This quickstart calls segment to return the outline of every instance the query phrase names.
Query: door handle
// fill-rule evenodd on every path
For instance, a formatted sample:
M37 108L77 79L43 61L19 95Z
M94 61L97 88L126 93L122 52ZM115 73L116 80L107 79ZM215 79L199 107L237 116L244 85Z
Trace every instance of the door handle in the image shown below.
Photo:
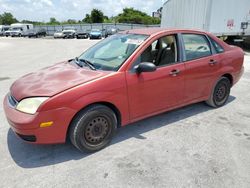
M180 72L180 70L176 69L175 69L171 71L170 74L172 76L177 76Z
M209 62L210 65L214 65L218 62L215 60L211 59Z

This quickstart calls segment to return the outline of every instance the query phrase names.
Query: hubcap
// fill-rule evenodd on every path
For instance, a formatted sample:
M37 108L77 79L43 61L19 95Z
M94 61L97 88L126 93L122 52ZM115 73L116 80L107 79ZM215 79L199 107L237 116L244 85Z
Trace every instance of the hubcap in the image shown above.
M97 117L93 119L88 123L88 124L85 129L84 134L86 141L91 144L95 145L101 143L106 137L109 133L110 125L109 127L108 120L104 117Z
M215 95L215 98L217 102L220 102L224 100L226 96L227 92L227 90L226 85L222 84L217 88Z

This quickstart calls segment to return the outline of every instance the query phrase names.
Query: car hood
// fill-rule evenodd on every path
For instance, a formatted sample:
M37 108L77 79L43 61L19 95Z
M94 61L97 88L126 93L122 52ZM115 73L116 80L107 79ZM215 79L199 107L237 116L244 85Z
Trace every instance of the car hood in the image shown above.
M63 32L70 32L75 33L77 31L73 30L64 30L61 32L65 33Z
M66 62L62 62L64 63L59 63L54 65L50 67L45 68L33 73L31 73L22 77L13 83L10 89L12 95L19 101L24 98L38 96L47 96L49 97L76 86L96 79L111 73L104 71L95 71L88 69L88 67L81 68L74 64Z
M87 32L81 31L83 32L80 31L76 33L79 34L87 34Z
M64 34L60 32L56 32L56 33L53 34L55 35L62 35Z

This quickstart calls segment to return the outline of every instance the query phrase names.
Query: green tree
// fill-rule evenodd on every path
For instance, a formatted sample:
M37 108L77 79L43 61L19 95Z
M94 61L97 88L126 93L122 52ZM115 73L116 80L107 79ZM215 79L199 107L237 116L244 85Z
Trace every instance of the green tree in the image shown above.
M124 8L122 13L117 16L116 19L119 23L126 23L143 24L158 24L160 23L160 19L158 18L154 18L148 15L144 12L139 11L132 8Z
M77 21L73 19L69 19L66 21L62 22L62 24L77 24Z
M86 23L92 23L92 22L91 18L89 14L86 14L84 19L82 21Z
M61 23L55 19L57 18L51 17L49 23L47 24L54 25L59 25Z
M2 25L8 25L18 22L18 21L11 13L5 12L1 15L0 16L0 21Z
M104 19L104 15L102 11L97 9L93 9L91 12L91 19L92 23L103 23Z
M26 20L22 20L21 23L27 23L35 25L44 25L45 23L44 22L34 21Z

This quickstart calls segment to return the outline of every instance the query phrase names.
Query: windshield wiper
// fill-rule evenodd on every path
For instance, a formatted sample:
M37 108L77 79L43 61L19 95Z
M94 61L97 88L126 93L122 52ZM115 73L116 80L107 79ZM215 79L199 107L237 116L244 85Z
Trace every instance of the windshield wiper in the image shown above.
M82 63L84 63L88 66L93 70L96 70L96 68L94 64L89 61L85 59L79 59L77 58L78 61Z
M83 67L82 62L79 61L78 57L74 58L76 59L72 59L68 61L74 61L74 63L76 63L79 67Z

